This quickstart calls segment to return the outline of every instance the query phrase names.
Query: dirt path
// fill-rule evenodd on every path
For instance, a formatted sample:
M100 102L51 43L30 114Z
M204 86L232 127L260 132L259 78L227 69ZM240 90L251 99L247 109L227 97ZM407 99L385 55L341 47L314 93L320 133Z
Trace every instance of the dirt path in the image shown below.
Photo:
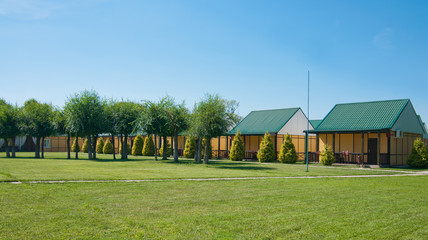
M334 176L305 176L273 177L242 177L220 178L197 178L175 179L145 179L137 180L139 179L129 180L56 180L48 181L50 180L32 181L17 181L5 182L3 183L18 184L26 183L35 184L47 184L70 183L102 183L121 182L125 182L129 183L134 182L152 182L175 181L219 181L242 180L247 180L270 179L308 179L331 178L362 178L385 177L392 177L415 176L419 176L428 175L428 171L421 171L419 172L407 172L407 174L402 174L380 175L356 175Z

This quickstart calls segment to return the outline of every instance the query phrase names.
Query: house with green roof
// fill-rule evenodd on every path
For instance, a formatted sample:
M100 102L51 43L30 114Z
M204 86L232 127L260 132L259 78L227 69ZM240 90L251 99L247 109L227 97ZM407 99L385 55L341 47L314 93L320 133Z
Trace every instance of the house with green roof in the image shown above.
M304 132L307 128L307 118L301 108L287 108L285 109L261 110L251 112L234 127L228 134L233 136L239 130L243 138L247 159L255 159L263 136L267 132L271 134L275 149L278 154L283 142L286 134L290 134L290 135L298 153L299 159L304 159L305 143L305 134ZM316 148L315 141L315 135L311 134L309 137L309 151L315 153ZM309 129L313 130L312 124L309 124Z
M319 150L324 148L325 144L331 145L336 157L336 162L343 163L357 163L359 158L368 164L381 165L405 165L412 148L414 140L424 137L424 127L413 106L409 99L400 99L398 100L392 100L380 101L337 104L333 108L319 124L314 130L308 132L317 134L317 145Z

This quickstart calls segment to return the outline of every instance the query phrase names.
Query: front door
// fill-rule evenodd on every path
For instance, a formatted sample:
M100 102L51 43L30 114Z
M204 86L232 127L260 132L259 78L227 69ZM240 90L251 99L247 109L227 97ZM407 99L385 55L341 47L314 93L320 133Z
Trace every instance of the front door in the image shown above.
M368 164L377 164L377 139L375 138L369 138L368 141Z

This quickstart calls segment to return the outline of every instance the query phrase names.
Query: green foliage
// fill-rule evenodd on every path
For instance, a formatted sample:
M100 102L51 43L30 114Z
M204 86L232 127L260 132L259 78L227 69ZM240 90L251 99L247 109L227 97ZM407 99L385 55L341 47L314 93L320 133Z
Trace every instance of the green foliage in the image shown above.
M143 137L139 134L135 137L134 143L132 149L132 155L136 156L140 156L142 155L142 151L144 143L144 141Z
M103 149L103 153L105 154L113 154L114 150L113 146L109 138L105 141Z
M276 161L276 152L275 154L273 143L270 134L267 132L266 132L260 144L260 146L259 150L257 154L257 159L258 157L259 162L272 162Z
M414 142L411 153L408 158L407 163L410 167L415 168L427 168L428 166L428 152L423 143L420 139L416 139Z
M129 143L127 143L127 151L128 149L127 153L128 155L131 154L131 148ZM122 144L120 144L119 147L119 153L122 154Z
M78 143L78 139L76 137L75 140L73 142L71 150L73 152L80 152L80 147Z
M196 147L196 141L194 137L189 137L191 136L187 137L185 147L183 154L185 158L193 158L195 153Z
M145 139L143 148L142 153L143 156L154 156L154 143L152 135L149 134Z
M330 145L326 144L325 143L324 149L321 151L320 156L320 163L322 163L324 165L332 165L335 161L335 159L334 154Z
M104 142L103 138L99 138L97 141L96 148L96 153L102 154L103 152Z
M21 117L19 108L6 103L1 99L3 102L0 106L0 138L11 138L19 135L20 133L20 129Z
M27 135L40 138L50 136L54 134L55 128L53 123L54 121L54 116L53 107L49 104L44 103L40 103L33 99L30 99L24 103L24 107L22 109L22 117L23 121L22 128L23 132Z
M204 156L205 156L205 145L207 141L206 138L203 138L202 143L201 155ZM207 143L209 144L208 147L208 159L211 159L212 157L212 149L211 142Z
M235 161L241 161L244 159L245 155L245 151L243 141L240 134L239 130L238 130L233 139L232 144L230 151L230 160Z
M88 140L86 137L85 139L82 146L82 150L84 153L88 153Z
M296 163L298 157L296 152L295 147L289 134L287 134L285 138L285 140L281 148L279 156L279 161L283 163Z
M166 155L167 157L171 155L172 154L171 147L171 146L168 140L166 142L166 150L164 150L164 142L163 142L158 154L159 156L163 156L163 152L166 151Z

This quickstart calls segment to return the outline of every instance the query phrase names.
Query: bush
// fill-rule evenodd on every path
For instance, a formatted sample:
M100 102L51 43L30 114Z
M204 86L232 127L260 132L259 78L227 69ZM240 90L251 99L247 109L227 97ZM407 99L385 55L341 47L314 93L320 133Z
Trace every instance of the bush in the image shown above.
M298 157L295 149L295 145L293 143L290 135L288 133L285 138L285 140L281 148L279 156L279 161L283 163L296 163Z
M128 152L127 150L127 155L131 154L131 148L129 143L127 143L127 148ZM120 144L119 147L119 154L122 154L122 144Z
M88 153L88 141L89 140L85 139L82 146L82 150L84 153Z
M144 147L143 145L142 155L145 156L154 156L154 146L153 137L151 135L147 135L147 136L144 141Z
M332 147L327 144L326 144L320 154L320 163L322 163L324 165L332 165L335 161L334 153L333 152L331 148Z
M232 144L230 151L230 160L235 161L241 161L244 159L245 155L245 151L243 141L240 134L239 130L238 130L233 139Z
M78 143L78 138L75 138L75 140L73 142L71 149L72 152L80 152L80 147Z
M132 155L136 156L140 156L142 155L142 151L144 143L144 140L142 136L138 134L135 138L134 143L132 149Z
M274 162L276 159L276 152L275 154L273 143L270 134L267 132L266 132L261 143L260 144L260 148L257 154L257 157L260 162Z
M113 154L114 150L113 146L109 138L105 141L103 148L103 153L106 154Z
M104 142L103 138L99 138L97 141L96 148L96 153L101 154L103 153Z
M413 145L412 150L408 158L407 163L410 167L415 168L427 168L428 166L428 154L427 150L424 146L423 141L422 143L421 139L416 139Z
M171 147L171 146L168 140L166 140L166 156L168 157L172 154ZM163 156L164 148L165 142L163 142L161 147L158 153L158 156Z
M204 137L202 141L201 157L204 158L205 155L204 154L206 141L207 141ZM210 160L212 157L212 150L211 141L208 146L208 152L209 150L208 157Z
M185 148L183 154L184 157L187 158L193 158L196 150L196 142L195 138L191 137L189 137L186 139Z

